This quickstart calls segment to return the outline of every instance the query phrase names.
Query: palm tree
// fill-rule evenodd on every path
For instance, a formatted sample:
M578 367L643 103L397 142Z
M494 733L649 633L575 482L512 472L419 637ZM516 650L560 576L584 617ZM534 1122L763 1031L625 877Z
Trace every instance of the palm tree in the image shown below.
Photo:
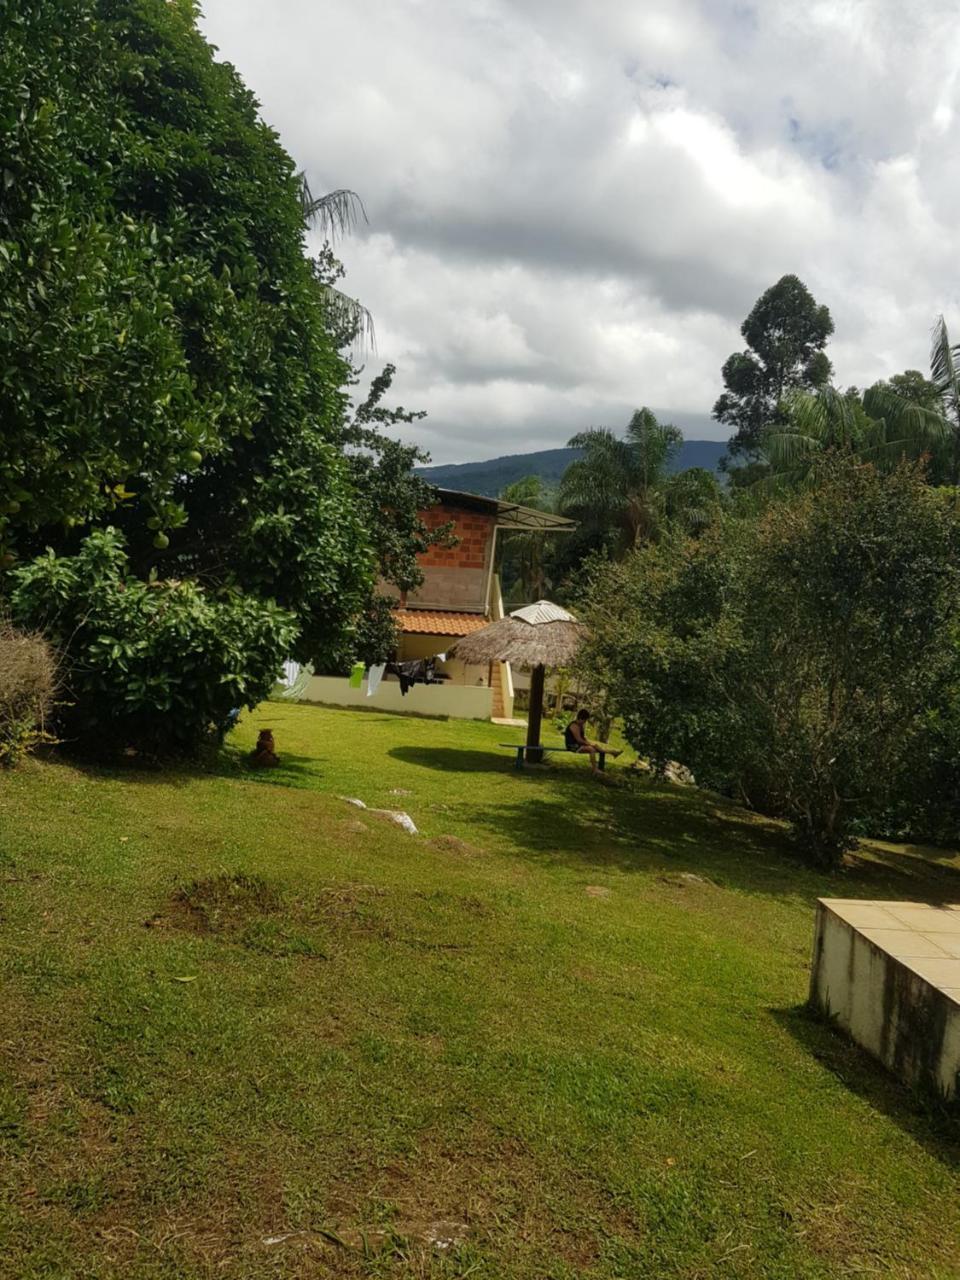
M676 426L660 423L650 409L643 408L634 412L624 437L620 438L607 428L593 428L575 435L568 444L583 451L582 457L569 465L560 482L560 506L563 511L577 518L588 532L595 531L601 538L615 530L619 550L624 551L657 537L665 517L664 486L668 464L683 443L682 433Z
M358 194L350 189L338 189L318 197L313 196L305 172L301 171L297 176L301 208L305 225L320 230L330 244L368 221L364 205ZM320 285L329 309L330 327L346 336L345 346L355 341L362 349L369 346L371 350L376 351L376 339L373 317L366 307L328 282Z
M505 591L513 604L513 596L519 594L521 604L544 598L548 594L549 584L547 574L547 537L541 532L506 532L503 536L503 546L500 572ZM546 489L540 476L530 474L505 487L499 495L501 500L543 511L551 511L555 509L554 495Z
M889 383L878 383L864 393L863 405L870 418L882 425L882 440L873 443L873 452L863 454L885 462L928 452L932 457L932 472L953 485L960 485L960 346L951 346L945 318L941 314L933 326L931 345L931 381L933 389L933 403L923 403L922 398L906 396L902 390L903 379L894 379Z
M845 393L829 385L814 392L794 390L781 402L788 421L784 427L767 430L761 449L773 473L753 487L765 491L804 482L814 469L817 459L830 451L846 452L882 467L895 465L904 458L915 458L943 444L948 428L942 415L899 394L888 384L878 383L860 397L853 388Z

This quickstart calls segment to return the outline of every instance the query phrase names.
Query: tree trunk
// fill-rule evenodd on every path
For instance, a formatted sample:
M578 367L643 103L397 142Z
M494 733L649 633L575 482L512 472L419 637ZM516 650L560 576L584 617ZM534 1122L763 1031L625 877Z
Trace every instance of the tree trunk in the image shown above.
M540 741L541 724L544 693L545 666L541 664L533 668L531 675L529 702L526 759L528 763L540 763L543 758Z

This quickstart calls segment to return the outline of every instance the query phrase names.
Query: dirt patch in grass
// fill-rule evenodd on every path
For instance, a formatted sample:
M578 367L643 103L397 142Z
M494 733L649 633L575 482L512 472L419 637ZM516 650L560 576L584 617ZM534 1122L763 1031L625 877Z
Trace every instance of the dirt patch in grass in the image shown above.
M223 874L194 881L178 889L173 896L173 904L179 915L201 933L223 933L242 927L250 922L279 912L282 901L280 890L260 876L250 876L242 872Z
M163 911L157 913L145 922L147 928L186 931L235 943L260 954L282 957L293 956L328 958L320 939L311 932L299 904L286 902L280 888L261 877L238 873L226 873L194 881L177 889Z
M331 946L348 946L351 939L368 938L428 950L468 950L461 932L463 919L487 918L494 909L477 897L440 893L390 891L371 885L344 884L325 887L309 896L291 896L264 879L242 873L225 873L185 885L175 891L162 909L144 922L148 929L185 932L241 946L256 953L275 956L329 958Z
M638 1223L587 1177L571 1177L569 1168L555 1176L542 1157L518 1138L495 1134L485 1127L468 1125L463 1131L421 1133L415 1158L382 1166L358 1199L356 1184L327 1201L338 1208L331 1226L350 1249L362 1248L364 1239L409 1265L411 1275L447 1274L440 1260L498 1254L524 1253L532 1274L551 1274L558 1260L579 1274L598 1264L603 1241L613 1236L630 1243L638 1242ZM559 1214L556 1206L565 1200L568 1211ZM504 1234L504 1222L510 1222L509 1241Z
M435 837L429 842L433 847L445 852L468 858L483 856L485 851L457 836L448 834Z
M337 825L339 831L346 835L356 835L368 833L369 827L363 822L358 819L346 819L339 822Z

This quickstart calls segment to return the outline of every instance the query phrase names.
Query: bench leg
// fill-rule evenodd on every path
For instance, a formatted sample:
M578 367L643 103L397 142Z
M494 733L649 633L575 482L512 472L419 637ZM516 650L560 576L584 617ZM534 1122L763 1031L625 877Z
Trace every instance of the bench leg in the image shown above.
M522 770L523 766L523 762L524 748L517 748L514 768L517 770Z
M606 752L599 752L598 755L599 758L598 763L598 767L600 771L605 771L605 766Z

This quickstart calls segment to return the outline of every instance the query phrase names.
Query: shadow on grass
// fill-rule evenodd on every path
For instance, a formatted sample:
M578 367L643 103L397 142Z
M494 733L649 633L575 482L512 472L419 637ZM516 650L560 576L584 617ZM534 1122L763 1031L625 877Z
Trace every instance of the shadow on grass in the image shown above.
M276 766L261 768L251 766L248 761L248 751L226 746L221 752L219 759L206 770L207 774L239 781L279 786L316 788L318 784L323 782L327 763L322 757L282 752Z
M569 763L554 768L514 770L510 757L502 761L494 752L407 746L393 748L388 754L407 763L452 774L505 774L516 780L517 788L499 789L495 797L485 790L465 790L465 799L447 805L451 817L471 829L509 840L533 859L549 863L648 872L691 872L742 892L796 898L810 904L818 896L911 898L941 900L960 900L960 873L926 857L923 850L903 851L867 846L839 872L827 873L805 865L782 824L740 808L708 792L635 778L614 767L601 780Z
M884 1114L927 1151L953 1170L960 1169L960 1106L951 1106L916 1091L898 1080L867 1052L806 1005L769 1010L772 1017L804 1050L834 1076L843 1086L863 1099L871 1108Z
M450 773L494 772L499 773L510 772L519 777L523 776L539 778L549 775L549 769L538 767L516 770L514 766L514 756L513 752L439 747L402 746L391 748L387 754L403 763Z
M323 780L325 761L317 756L282 753L280 765L272 768L260 769L251 767L247 761L248 751L226 746L214 755L192 762L183 760L168 760L152 764L136 759L103 762L88 758L52 755L44 762L50 767L65 767L93 779L161 788L183 789L207 779L216 778L293 787L315 787Z
M751 893L800 896L809 900L826 889L828 879L804 867L780 827L701 796L650 786L600 784L588 774L581 778L571 771L561 790L536 787L519 803L488 805L473 803L452 807L450 813L475 829L506 837L535 860L554 865L666 874L693 873L720 885Z

